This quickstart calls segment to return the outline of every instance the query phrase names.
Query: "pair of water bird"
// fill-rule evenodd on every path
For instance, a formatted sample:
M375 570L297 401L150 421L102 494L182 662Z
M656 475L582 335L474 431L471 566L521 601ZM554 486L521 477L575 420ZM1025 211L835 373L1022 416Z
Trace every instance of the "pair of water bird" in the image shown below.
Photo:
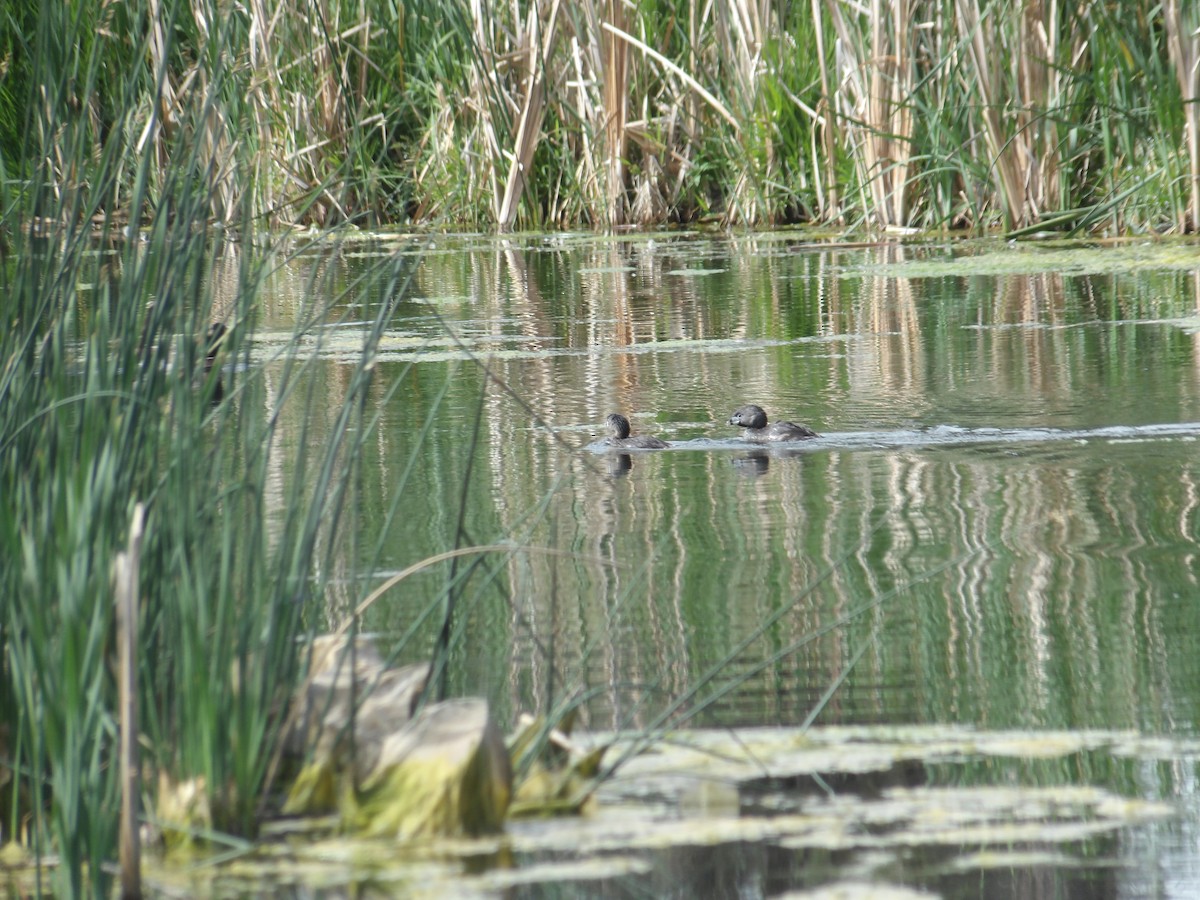
M737 408L726 423L744 428L743 439L757 443L768 443L803 440L820 436L809 427L786 421L769 424L765 411L758 405L750 404ZM629 421L623 414L611 413L606 418L607 436L605 443L609 446L627 449L661 449L670 446L664 441L651 435L632 435Z

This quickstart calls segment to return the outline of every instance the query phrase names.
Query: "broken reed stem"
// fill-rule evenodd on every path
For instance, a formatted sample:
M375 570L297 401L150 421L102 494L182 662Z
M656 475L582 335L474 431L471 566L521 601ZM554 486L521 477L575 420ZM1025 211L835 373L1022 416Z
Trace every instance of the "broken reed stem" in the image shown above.
M559 0L554 0L550 13L544 42L539 33L540 15L536 5L531 9L528 27L528 81L515 143L511 166L498 216L498 225L501 231L510 231L517 215L517 207L527 185L529 172L540 134L545 108L546 64L550 56L556 35Z
M691 89L697 93L734 129L735 135L740 135L741 128L739 122L721 101L705 88L692 76L661 54L638 39L608 22L601 24L604 30L621 39L638 49L684 81Z
M121 808L120 813L119 853L121 898L141 898L140 878L140 847L138 823L138 800L140 795L137 705L137 650L138 590L140 567L140 552L144 527L144 504L138 502L134 509L127 552L118 554L115 565L118 640Z

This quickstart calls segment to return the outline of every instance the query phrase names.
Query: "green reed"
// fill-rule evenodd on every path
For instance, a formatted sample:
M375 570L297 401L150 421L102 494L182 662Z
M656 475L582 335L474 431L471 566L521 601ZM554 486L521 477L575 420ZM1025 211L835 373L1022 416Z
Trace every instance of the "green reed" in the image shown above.
M237 50L236 28L200 37L187 6L181 3L131 8L49 5L8 20L8 42L31 50L6 90L26 90L25 119L14 130L11 107L0 107L6 130L0 196L0 491L6 502L0 538L0 841L19 840L38 856L59 858L43 887L64 896L106 892L117 835L117 737L112 562L127 540L133 506L147 504L138 629L144 817L153 820L160 788L191 782L208 813L172 826L253 834L273 789L268 770L300 667L297 638L318 625L312 615L334 555L344 552L340 525L352 507L372 371L369 362L408 272L401 263L385 259L363 277L379 300L358 352L349 359L342 410L317 444L307 433L316 399L312 349L301 351L301 339L346 292L365 288L330 284L315 253L306 294L309 309L293 336L265 357L254 342L260 295L290 244L261 236L270 216L261 210L252 128L253 107L228 98L249 94L244 76L213 44ZM203 58L205 89L187 93L172 76ZM114 36L117 16L150 25L141 44ZM226 326L218 345L208 345L212 322Z

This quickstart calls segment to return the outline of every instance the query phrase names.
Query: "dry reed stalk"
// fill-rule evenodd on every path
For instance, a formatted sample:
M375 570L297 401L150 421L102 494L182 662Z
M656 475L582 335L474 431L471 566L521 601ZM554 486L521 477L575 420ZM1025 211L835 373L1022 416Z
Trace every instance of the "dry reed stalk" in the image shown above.
M626 123L625 132L627 141L640 130L644 130L649 123L648 112L651 103L669 110L666 120L669 130L673 133L681 117L680 110L688 110L682 114L682 131L687 135L678 149L673 146L678 142L672 139L655 151L660 154L659 168L663 173L661 180L648 163L644 164L638 187L642 192L656 190L665 195L676 196L692 163L690 156L692 148L704 138L694 126L704 119L698 114L701 101L732 126L734 141L741 138L741 123L726 106L695 77L638 38L606 21L601 24L601 30L640 51L677 79L687 90L673 104L647 97L642 98L644 118L638 123ZM668 167L673 174L675 187L668 191L664 184L669 179ZM657 204L643 204L638 208L641 213L657 208Z
M152 69L157 85L151 113L135 146L139 155L148 144L152 144L156 161L161 169L167 165L169 151L164 140L164 134L169 131L172 112L175 106L176 96L171 80L167 59L166 39L161 0L150 0L150 36L149 45Z
M319 134L329 135L339 131L343 102L334 64L331 47L318 30L316 36L316 44L311 56L314 65L316 78L316 111L318 115ZM309 19L314 23L329 23L335 33L337 22L329 22L329 10L323 0L311 0Z
M339 5L334 5L334 18L330 18L329 5L326 0L310 0L310 11L309 20L318 26L314 34L316 44L311 55L314 64L317 88L315 96L316 132L322 142L327 141L333 142L333 137L344 133L343 123L347 120L344 98L341 89L344 79L339 78L339 73L331 44L332 37L338 30ZM321 212L319 224L327 224L329 207L337 208L339 217L346 218L346 212L340 199L332 194L327 187L321 193L329 202L328 206L318 205ZM325 180L323 168L319 157L315 157L310 176L312 183L319 184ZM322 24L328 30L328 34L323 33Z
M358 17L360 22L357 28L360 36L359 59L357 87L357 96L360 106L366 96L368 83L367 78L370 57L371 17L365 6L365 0L360 0ZM399 27L402 31L403 13L397 17L400 23ZM343 35L344 40L357 29L351 29L348 33Z
M830 81L820 9L820 0L810 0L820 67L821 99L814 118L821 133L823 153L818 154L815 142L812 150L814 161L813 169L820 218L830 222L841 218L839 195L834 165L836 158L835 122L831 119L834 104ZM821 175L824 169L823 187Z
M238 196L243 192L237 178L238 167L233 144L229 139L224 116L219 105L214 102L208 104L203 123L203 137L202 148L206 158L210 194L209 201L211 217L227 225L233 224L238 215Z
M631 74L628 46L607 30L614 26L620 30L627 28L627 8L619 0L589 0L578 7L580 14L575 20L583 28L573 39L573 65L576 81L576 110L583 123L579 175L583 201L593 222L612 228L624 224L628 215L627 165L630 131L628 108Z
M607 213L607 172L603 171L604 131L605 114L603 92L603 58L599 11L594 0L576 5L577 15L571 18L574 29L571 39L571 67L573 79L566 82L574 98L574 112L581 124L574 149L577 160L575 175L581 208L593 224L605 221Z
M1060 22L1064 14L1058 0L1030 0L1022 5L1018 25L1018 67L1021 102L1018 112L1014 139L1024 141L1033 164L1026 190L1026 202L1038 218L1062 205L1061 171L1062 163L1057 122L1067 104L1066 95L1072 75L1079 67L1087 47L1087 38L1079 32L1066 36L1069 46L1065 46Z
M888 16L883 13L882 0L873 0L865 25L861 22L863 6L843 0L826 0L838 37L838 63L841 69L841 82L836 98L846 128L860 182L871 193L870 207L878 224L884 227L907 226L907 190L911 167L912 117L909 96L915 83L912 32L917 26L914 0L890 0ZM855 12L856 21L852 23L843 11L843 6ZM869 30L869 46L861 35Z
M526 74L526 90L519 123L514 142L513 156L503 198L497 213L498 227L503 231L510 230L516 217L517 206L527 184L527 176L538 141L545 108L545 91L546 67L552 51L556 33L559 0L553 0L544 37L539 36L541 15L535 5L531 11L526 31L528 70Z
M632 202L630 208L630 218L636 225L645 226L659 225L666 221L669 211L663 188L663 171L656 155L646 154L643 158L642 170L635 180Z
M759 76L761 72L761 56L766 34L771 25L771 5L763 0L725 0L717 5L715 17L718 39L727 54L727 58L736 61L733 70L743 102L752 101L757 97Z
M739 121L722 102L700 84L696 79L673 62L637 38L615 27L606 21L602 26L603 30L610 33L643 52L681 80L693 91L697 94L734 129L735 136L740 134L741 128Z
M625 170L627 127L627 98L629 74L628 45L606 27L597 34L601 47L601 74L603 86L602 96L605 182L605 218L610 228L624 224L626 212L625 185ZM623 33L627 26L624 3L619 0L604 0L604 24Z
M325 189L322 201L307 204L312 191L325 180L324 159L341 157L337 150L344 146L347 129L346 99L341 90L334 43L341 44L341 36L336 34L336 21L330 22L326 5L317 0L310 0L301 7L285 3L271 5L262 0L249 0L249 30L246 62L253 75L245 98L254 123L256 200L257 209L269 211L271 224L294 224L302 218L319 223L326 222L332 209L342 218L348 215L345 204ZM287 83L294 69L312 67L301 76L308 88L280 93L280 85ZM277 195L281 183L293 185L301 197L302 207ZM235 215L230 205L228 216Z
M1000 83L999 56L995 51L999 37L989 18L986 29L978 5L972 0L956 0L955 4L960 35L967 47L981 102L981 114L984 137L1004 212L1010 228L1028 224L1030 220L1025 205L1025 174L1030 167L1026 145L1020 142L1010 142L1003 124L1000 105L1003 94Z
M209 191L209 217L225 223L232 222L236 212L236 199L241 190L236 179L237 169L233 161L233 149L228 137L222 105L212 94L206 71L196 62L180 75L173 75L169 68L166 30L163 20L164 11L159 0L150 0L151 24L149 42L151 64L156 83L156 95L148 117L135 147L139 153L150 147L159 172L165 171L170 162L170 141L172 133L179 124L180 111L188 103L196 117L197 147L206 163ZM193 5L192 12L201 41L207 41L211 35L206 10Z
M500 183L498 169L504 156L500 136L506 129L497 125L496 116L519 107L515 99L511 97L501 76L501 61L508 43L505 30L497 27L494 12L499 12L481 0L470 0L472 37L475 48L467 107L473 114L475 130L483 147L484 174L489 183L495 217L499 219L503 195Z
M1064 12L1057 0L1028 0L1012 13L1016 17L1009 30L996 25L994 14L982 15L976 0L956 0L959 32L967 46L980 99L984 136L1007 224L1013 229L1028 226L1061 205L1061 155L1057 124L1058 112L1067 105L1065 95L1074 71L1079 67L1087 48L1087 37L1079 32L1064 36L1061 29ZM1006 33L1013 35L1011 83L1007 85L999 62L1005 54L997 51Z
M1200 101L1200 30L1197 26L1195 4L1189 4L1190 21L1186 27L1181 22L1179 0L1166 0L1163 7L1169 53L1179 83L1184 106L1185 134L1189 164L1189 197L1190 223L1178 222L1181 231L1189 224L1192 230L1200 230Z
M1057 100L1052 99L1061 81L1059 74L1051 69L1050 62L1055 56L1058 29L1054 23L1056 2L1051 2L1050 21L1046 21L1046 10L1041 0L1027 0L1021 7L1016 25L1015 51L1018 83L1018 95L1012 140L1024 144L1029 167L1026 175L1025 204L1033 220L1040 219L1058 196L1059 156L1055 149L1057 129L1054 118L1045 114Z
M588 80L585 74L583 51L578 36L571 36L571 60L575 75L575 89L576 113L581 123L590 123L596 120L597 112L588 90ZM592 132L589 127L580 128L579 168L577 179L581 186L584 198L602 196L594 158Z
M679 142L684 160L678 167L678 189L682 189L683 180L702 152L702 99L692 91L687 91L675 106L680 124L681 138ZM688 0L688 45L689 55L686 61L691 69L698 70L702 51L702 32L709 13L711 0Z
M255 125L255 141L260 148L275 148L277 144L273 128L272 110L282 108L277 88L281 78L271 56L270 47L277 20L268 13L265 0L250 0L248 8L250 28L248 46L249 66L253 75L247 97ZM260 152L253 155L256 168L254 182L259 193L258 202L263 209L278 210L273 188L275 180L260 168L270 163L271 155ZM277 17L285 4L280 4L275 12ZM277 214L272 217L272 224L278 224Z

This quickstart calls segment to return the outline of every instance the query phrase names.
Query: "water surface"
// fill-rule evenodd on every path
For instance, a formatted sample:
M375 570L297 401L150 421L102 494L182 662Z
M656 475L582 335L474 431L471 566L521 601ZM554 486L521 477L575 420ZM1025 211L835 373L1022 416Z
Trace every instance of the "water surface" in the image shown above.
M938 724L1045 729L1111 728L1191 737L1200 730L1200 606L1197 602L1200 404L1200 252L1193 245L1138 243L1100 249L1015 247L989 242L835 249L790 236L581 237L365 242L351 253L302 255L279 274L260 353L269 358L272 329L289 333L313 268L347 290L309 336L323 390L333 406L371 316L395 295L352 289L359 272L383 259L401 259L413 269L411 292L398 302L378 353L373 432L345 571L371 563L369 583L348 576L330 605L331 624L383 578L449 547L513 543L513 549L432 567L402 583L371 608L364 625L407 660L425 658L440 626L447 585L457 578L452 691L487 695L503 721L575 696L589 728L645 727L666 711L697 725ZM817 429L824 437L794 449L747 447L724 420L746 401ZM624 454L597 452L603 419L611 410L629 414L635 428L677 444L668 451ZM1141 791L1196 806L1191 764L1144 774ZM1185 884L1199 869L1194 852L1172 865Z

